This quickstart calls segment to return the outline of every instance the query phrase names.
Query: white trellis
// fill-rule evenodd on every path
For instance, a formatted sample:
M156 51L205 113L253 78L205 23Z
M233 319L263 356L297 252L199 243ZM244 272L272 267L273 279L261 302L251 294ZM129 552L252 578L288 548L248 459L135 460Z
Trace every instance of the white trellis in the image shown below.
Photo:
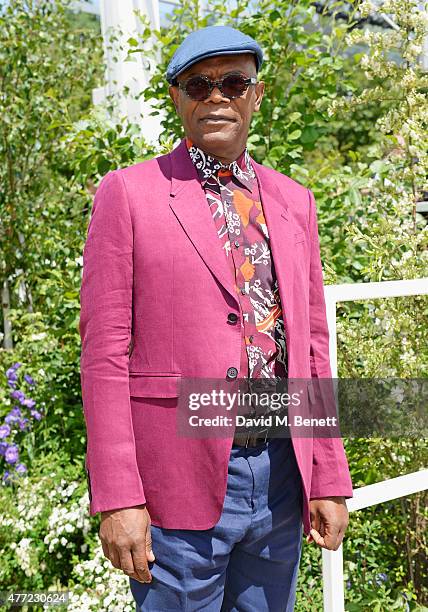
M428 294L428 278L410 280L331 285L325 287L326 310L330 336L330 353L332 374L333 378L337 378L337 342L336 309L337 302ZM421 470L416 472L370 485L354 490L354 497L346 501L350 512L428 489L428 470ZM343 550L341 545L337 551L322 550L324 608L324 612L344 612Z
M84 0L76 0L70 5L74 10L99 15L103 39L104 55L106 67L105 85L93 90L92 95L94 104L102 104L109 95L114 99L118 116L122 117L126 116L129 120L140 125L142 134L149 143L156 143L161 132L161 115L149 115L153 110L151 104L145 101L142 96L137 96L147 87L151 75L149 67L143 53L133 54L132 61L126 61L130 38L138 39L138 35L143 33L144 26L138 16L138 12L148 18L152 30L159 30L160 26L159 0L103 0L99 0L98 5ZM147 49L151 44L149 39L146 44ZM115 42L111 40L112 34L116 37ZM174 0L167 0L168 4L174 3Z

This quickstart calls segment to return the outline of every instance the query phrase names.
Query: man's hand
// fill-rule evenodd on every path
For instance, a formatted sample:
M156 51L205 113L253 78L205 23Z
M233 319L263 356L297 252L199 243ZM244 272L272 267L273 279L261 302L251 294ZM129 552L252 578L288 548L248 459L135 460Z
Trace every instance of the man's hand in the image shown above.
M310 500L309 504L312 529L307 537L307 542L315 541L321 547L330 550L337 550L342 542L343 537L349 521L349 516L344 497L338 496L333 496L324 498Z
M153 553L150 527L151 523L150 516L144 504L134 507L101 512L101 521L99 533L104 554L111 562L114 567L121 569L124 573L137 580L144 583L151 582L152 578L148 566L148 561L154 561L155 557Z

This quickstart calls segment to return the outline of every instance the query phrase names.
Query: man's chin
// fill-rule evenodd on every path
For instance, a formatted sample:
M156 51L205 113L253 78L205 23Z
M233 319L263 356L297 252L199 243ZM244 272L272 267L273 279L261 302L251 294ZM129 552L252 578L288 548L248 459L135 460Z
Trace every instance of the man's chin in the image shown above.
M199 133L197 141L201 144L199 145L201 148L211 147L211 149L217 150L219 147L218 154L221 154L221 148L224 147L230 148L230 146L236 145L237 140L239 139L239 135L233 131L229 130L222 130L219 129L215 130L207 130Z

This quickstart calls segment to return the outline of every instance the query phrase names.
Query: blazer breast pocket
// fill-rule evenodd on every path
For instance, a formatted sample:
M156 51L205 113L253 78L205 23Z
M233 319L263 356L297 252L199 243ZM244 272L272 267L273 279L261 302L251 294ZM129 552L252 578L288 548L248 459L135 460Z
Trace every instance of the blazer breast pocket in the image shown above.
M153 398L177 398L180 394L181 373L141 372L129 372L129 383L130 397Z
M294 234L294 243L296 244L307 241L306 240L306 233L303 231L302 231Z

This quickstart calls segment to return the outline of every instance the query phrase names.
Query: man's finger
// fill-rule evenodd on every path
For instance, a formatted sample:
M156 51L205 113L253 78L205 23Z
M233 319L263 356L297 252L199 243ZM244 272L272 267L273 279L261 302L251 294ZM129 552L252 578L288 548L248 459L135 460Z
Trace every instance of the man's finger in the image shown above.
M344 534L344 530L343 529L339 529L336 535L336 539L335 544L333 550L337 550L340 546L342 543L343 538Z
M120 562L121 568L124 573L128 575L133 575L135 572L133 558L131 554L130 550L123 550L120 556Z
M150 523L147 528L146 535L146 552L148 561L153 562L155 561L155 556L152 549L152 543L151 530Z
M131 550L133 561L135 573L135 578L140 581L144 583L151 582L152 578L151 574L148 567L148 563L146 549L145 544L141 544L141 545L133 547Z
M322 546L320 547L326 548L326 547L323 536L321 536L321 535L316 529L312 528L310 532L310 534L317 545Z
M318 512L314 512L316 513L311 513L311 530L308 536L307 537L307 542L311 542L315 541L315 540L311 534L312 530L312 529L320 533L321 529L321 525L320 516Z
M336 550L339 546L340 542L339 540L340 528L332 525L328 525L325 529L325 533L323 534L326 547L330 550Z
M109 545L108 548L109 553L108 557L110 560L113 566L118 569L121 569L120 560L120 556L116 546L112 545Z
M103 552L105 557L109 559L109 549L107 544L102 540L101 541Z
M320 517L318 513L319 512L315 513L311 516L311 528L312 528L319 532L320 528Z

